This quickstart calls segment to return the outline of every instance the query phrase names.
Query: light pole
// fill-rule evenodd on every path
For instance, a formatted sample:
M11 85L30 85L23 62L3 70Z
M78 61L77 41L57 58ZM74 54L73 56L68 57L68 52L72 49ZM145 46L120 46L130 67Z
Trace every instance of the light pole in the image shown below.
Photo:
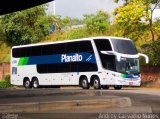
M54 16L56 15L55 6L55 0L53 0L53 4Z

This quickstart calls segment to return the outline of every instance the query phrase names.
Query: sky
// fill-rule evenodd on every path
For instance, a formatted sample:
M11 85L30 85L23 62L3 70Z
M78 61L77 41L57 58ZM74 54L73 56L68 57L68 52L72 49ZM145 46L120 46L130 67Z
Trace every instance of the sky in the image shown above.
M84 13L85 14L96 13L96 11L101 10L108 11L111 16L113 12L116 7L123 4L122 2L117 3L119 4L112 2L115 0L55 0L55 14L64 17L68 16L72 18L83 18ZM54 8L53 2L51 2L49 3L48 12L49 14L53 14ZM160 17L160 8L159 10L155 10L153 16L153 18Z
M109 12L111 14L113 13L114 9L115 8L119 5L123 3L122 2L119 4L114 3L113 0L55 0L55 14L58 15L62 16L63 17L68 16L72 18L83 18L84 13L85 14L96 13L96 11L101 10L103 10ZM49 11L51 13L53 13L54 9L53 2L50 2Z

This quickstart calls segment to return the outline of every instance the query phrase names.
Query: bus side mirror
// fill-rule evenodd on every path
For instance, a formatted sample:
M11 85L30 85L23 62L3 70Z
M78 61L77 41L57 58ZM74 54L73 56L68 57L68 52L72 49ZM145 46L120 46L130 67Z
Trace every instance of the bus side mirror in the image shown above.
M140 53L138 53L139 57L141 56L145 58L147 65L149 62L149 57L147 55Z
M121 55L113 51L99 51L103 54L111 55L115 55L117 58L118 63L120 60L121 62Z
M112 55L114 55L114 52L112 51L99 51L103 54Z

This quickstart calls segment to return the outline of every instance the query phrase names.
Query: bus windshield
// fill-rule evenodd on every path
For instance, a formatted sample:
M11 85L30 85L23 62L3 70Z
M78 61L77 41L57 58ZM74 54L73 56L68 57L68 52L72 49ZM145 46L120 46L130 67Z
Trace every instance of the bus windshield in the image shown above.
M137 54L137 52L136 48L134 44L131 40L125 40L115 39L111 39L111 40L113 44L114 50L119 53L128 54L133 54L131 55Z
M125 74L138 74L139 72L139 59L131 59L121 58L121 61L117 61L116 64L116 68L117 72L119 72Z

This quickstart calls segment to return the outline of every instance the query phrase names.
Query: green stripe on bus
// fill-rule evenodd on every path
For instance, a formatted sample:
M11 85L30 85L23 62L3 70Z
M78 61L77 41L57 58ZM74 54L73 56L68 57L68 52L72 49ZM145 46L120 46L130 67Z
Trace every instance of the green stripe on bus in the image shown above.
M24 57L23 64L24 65L26 65L28 63L29 57Z
M18 63L18 67L19 66L23 64L23 58L20 58Z
M18 66L25 65L28 63L29 57L24 57L20 58L19 63L18 61Z
M123 78L126 78L126 75L125 74L121 74L122 79Z

